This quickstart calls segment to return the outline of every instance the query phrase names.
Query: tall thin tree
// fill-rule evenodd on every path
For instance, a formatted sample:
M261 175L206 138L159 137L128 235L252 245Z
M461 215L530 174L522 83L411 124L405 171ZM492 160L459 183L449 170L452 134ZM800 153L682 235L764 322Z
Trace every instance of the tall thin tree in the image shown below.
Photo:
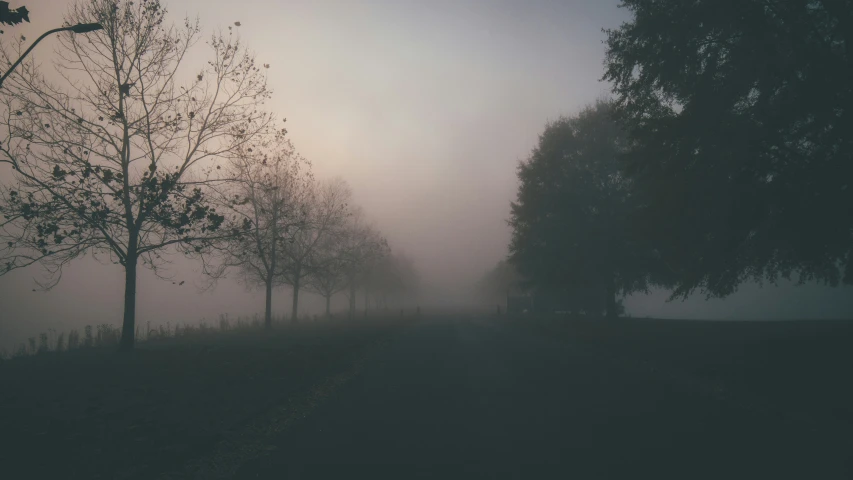
M291 319L295 322L298 318L298 308L299 296L303 280L312 273L311 258L315 251L328 236L333 234L336 229L344 222L348 215L349 200L351 196L349 186L341 179L335 179L324 183L316 184L303 195L300 201L305 214L306 219L301 228L297 230L287 243L284 253L286 262L282 275L286 283L290 285L293 291Z
M228 175L232 180L219 194L217 203L219 210L226 214L228 227L233 230L233 235L215 244L213 262L207 263L205 271L215 280L225 275L229 269L237 268L240 280L249 287L261 286L265 292L264 325L270 329L272 321L272 293L275 286L281 285L285 264L283 257L296 232L306 227L308 216L302 200L306 191L311 188L313 181L309 162L297 154L292 144L286 137L286 130L281 129L271 137L238 149L229 165Z

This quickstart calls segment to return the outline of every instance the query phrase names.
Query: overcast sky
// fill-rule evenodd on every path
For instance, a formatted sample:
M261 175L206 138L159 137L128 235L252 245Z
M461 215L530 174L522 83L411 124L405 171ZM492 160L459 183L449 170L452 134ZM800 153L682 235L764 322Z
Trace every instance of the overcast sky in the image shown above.
M601 82L604 28L616 27L628 17L615 0L409 0L365 1L343 0L174 0L165 2L174 19L199 16L206 31L240 22L239 32L268 70L275 98L268 106L280 117L284 117L296 148L313 163L317 177L343 176L352 186L356 198L395 248L412 256L426 282L456 287L470 283L505 255L510 233L506 223L516 187L515 164L529 154L546 122L571 113L609 91L607 84ZM48 294L31 292L35 269L0 277L0 335L19 336L45 324L61 330L65 324L120 323L122 271L83 260L68 271L61 285ZM261 310L260 297L226 281L214 292L199 296L193 288L178 289L145 273L139 286L139 320L211 318L220 312L243 313ZM23 4L30 9L32 24L5 29L4 42L21 33L31 38L59 24L69 3L65 0L10 1L13 7ZM659 314L660 298L632 302L637 314ZM37 47L37 58L48 67L53 45L49 41ZM704 315L737 316L738 310L724 309ZM666 307L671 315L685 315L683 305ZM275 302L282 313L289 302L282 293ZM751 305L751 297L741 296L741 305ZM193 279L186 267L177 273Z

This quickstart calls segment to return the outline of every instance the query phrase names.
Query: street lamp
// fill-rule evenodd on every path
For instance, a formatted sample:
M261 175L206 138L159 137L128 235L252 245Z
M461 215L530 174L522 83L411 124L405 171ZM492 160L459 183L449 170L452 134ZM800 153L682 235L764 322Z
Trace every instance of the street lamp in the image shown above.
M103 29L103 26L99 23L84 23L86 24L81 24L53 29L46 32L36 39L33 43L9 69L0 79L0 88L2 88L3 83L6 79L30 52L42 39L52 34L65 31L70 31L74 33L86 33Z

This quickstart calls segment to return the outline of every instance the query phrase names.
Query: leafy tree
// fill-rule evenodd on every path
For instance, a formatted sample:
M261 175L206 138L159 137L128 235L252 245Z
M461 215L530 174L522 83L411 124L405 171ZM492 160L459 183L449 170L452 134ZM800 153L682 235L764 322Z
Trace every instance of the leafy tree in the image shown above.
M265 308L264 323L266 328L270 328L272 319L272 288L281 284L284 262L282 258L295 232L304 227L307 220L306 211L302 202L305 192L311 188L313 180L310 170L310 164L295 152L291 142L286 137L286 131L281 129L269 138L239 148L235 151L227 172L232 180L221 191L217 202L219 210L226 214L228 227L235 234L215 244L215 268L205 268L214 280L224 275L229 268L238 268L241 281L249 287L259 286L265 288Z
M711 296L728 296L746 279L773 281L797 273L801 282L816 280L832 284L853 283L853 189L850 185L853 172L853 92L851 88L853 22L849 0L809 0L787 1L745 0L731 1L625 0L622 4L634 17L617 29L608 31L605 79L612 82L617 98L617 112L631 133L632 151L628 157L637 186L637 204L644 207L636 221L659 248L675 280L674 296L685 297L698 288Z
M25 21L29 23L29 10L24 6L13 9L9 8L9 3L5 1L0 1L0 24L11 25L16 25Z
M66 19L69 24L99 22L105 29L82 36L61 35L55 68L61 83L50 82L33 61L24 62L6 82L7 92L0 101L0 129L5 137L0 145L0 165L10 166L15 182L0 191L0 274L38 262L47 269L47 289L60 279L63 266L87 252L123 266L125 273L124 314L120 349L131 349L134 345L137 266L141 263L157 272L166 262L161 253L172 248L191 255L202 253L216 240L231 233L220 228L226 218L208 204L209 187L224 181L213 167L217 158L228 156L266 128L270 117L257 109L269 96L263 71L255 66L254 58L231 33L215 33L208 43L213 53L206 65L183 86L177 80L184 59L199 36L198 25L187 20L180 28L166 23L166 13L157 0L140 1L92 0L75 4ZM3 60L9 60L9 53L3 48Z
M651 258L626 228L632 209L631 181L621 172L620 154L628 147L624 134L611 117L612 105L606 101L600 101L570 118L562 118L548 125L528 160L519 164L518 173L520 184L516 201L512 204L510 225L513 229L509 259L524 278L526 286L534 288L541 297L557 295L567 301L572 298L574 292L592 288L595 295L583 295L583 309L590 311L606 311L608 316L617 316L616 295L645 289L649 280Z

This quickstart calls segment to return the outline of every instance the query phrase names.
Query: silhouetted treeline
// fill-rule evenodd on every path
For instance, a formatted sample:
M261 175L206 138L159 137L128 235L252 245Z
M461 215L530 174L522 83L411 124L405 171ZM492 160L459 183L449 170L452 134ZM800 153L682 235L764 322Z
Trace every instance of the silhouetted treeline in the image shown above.
M853 284L853 188L848 184L853 176L853 92L850 88L850 34L853 30L848 3L829 0L806 2L767 2L749 0L722 5L713 1L688 2L627 0L622 3L634 17L616 30L608 30L604 80L612 82L614 97L547 126L531 156L519 166L520 188L512 209L513 236L509 257L532 291L568 296L582 286L593 286L591 310L614 313L615 294L635 292L653 284L673 288L673 297L685 297L698 290L709 296L727 296L746 280L769 281L793 276L800 281Z

